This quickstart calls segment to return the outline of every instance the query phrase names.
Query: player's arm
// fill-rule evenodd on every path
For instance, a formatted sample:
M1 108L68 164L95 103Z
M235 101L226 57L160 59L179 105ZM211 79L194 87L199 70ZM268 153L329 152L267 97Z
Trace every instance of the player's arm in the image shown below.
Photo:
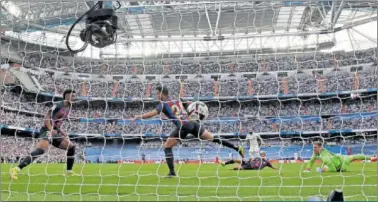
M267 166L271 168L272 169L277 170L279 169L275 168L268 160L267 165Z
M187 109L192 102L193 101L184 101L181 97L180 100L182 104L185 109L186 111Z
M68 134L65 130L64 130L60 128L57 128L57 131L64 136L66 136L67 138Z
M321 172L336 172L337 170L334 164L332 165L324 165L321 170Z
M336 172L337 170L336 166L335 165L336 158L333 157L325 159L323 163L324 163L324 165L321 170L323 172Z
M53 106L52 109L49 109L44 118L44 124L50 132L51 130L53 134L54 131L51 123L51 116L53 109L55 109L56 106ZM56 132L55 130L55 134L52 135L55 135L56 133Z
M52 113L53 114L60 110L61 109L61 105L63 104L59 103L56 103L58 104L54 104L47 112L44 118L44 124L50 132L51 131L52 131L52 135L55 135L57 132L54 128L51 121L52 117Z
M136 120L137 119L148 119L153 117L159 114L159 113L158 111L154 109L154 110L151 111L143 114L141 115L136 115L134 119Z
M260 139L260 146L266 145L265 144L263 140L259 134L258 137L259 141Z
M157 105L155 109L149 112L145 113L141 115L136 115L133 120L133 122L138 119L148 119L153 117L157 115L162 112L163 106L164 105L161 104Z
M305 171L305 172L309 172L311 169L316 158L315 155L315 153L314 153L307 164Z

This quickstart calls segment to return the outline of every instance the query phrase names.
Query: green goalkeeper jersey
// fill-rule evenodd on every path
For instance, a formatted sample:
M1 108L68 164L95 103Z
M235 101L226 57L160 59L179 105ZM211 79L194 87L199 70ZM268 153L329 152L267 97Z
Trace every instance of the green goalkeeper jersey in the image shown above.
M340 169L342 165L342 160L340 156L338 155L336 155L326 149L323 148L321 152L318 154L316 154L314 153L311 158L307 165L307 169L311 169L312 166L315 160L321 160L323 164L324 165L328 167L327 171L331 171L332 172L336 171Z

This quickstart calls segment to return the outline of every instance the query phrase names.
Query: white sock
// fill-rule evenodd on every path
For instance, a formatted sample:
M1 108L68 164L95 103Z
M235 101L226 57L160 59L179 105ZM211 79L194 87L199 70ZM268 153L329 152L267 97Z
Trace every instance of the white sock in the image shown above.
M21 170L18 166L14 168L18 171L22 171Z
M74 171L70 170L67 170L67 173L72 173Z

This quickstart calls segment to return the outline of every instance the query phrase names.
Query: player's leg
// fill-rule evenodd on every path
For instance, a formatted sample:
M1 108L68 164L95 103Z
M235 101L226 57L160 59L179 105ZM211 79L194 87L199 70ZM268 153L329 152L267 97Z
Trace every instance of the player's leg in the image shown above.
M342 172L343 172L347 171L350 163L357 160L367 160L376 161L376 158L374 157L369 156L361 154L355 154L357 155L344 156L346 155L340 156L342 162L342 166L339 170Z
M251 170L251 168L250 163L246 162L243 160L235 160L235 167L234 165L233 170Z
M232 149L236 151L240 154L243 159L244 157L244 148L241 146L237 146L226 140L222 139L218 136L214 137L211 133L203 128L204 127L199 126L199 134L203 134L199 137L201 137L201 139L212 141L212 142L220 144L224 146Z
M36 149L31 152L30 155L29 155L21 160L18 166L19 169L20 167L20 170L27 166L35 160L35 159L44 154L44 153L48 148L49 143L48 140L40 140L37 145Z
M54 146L58 148L66 151L67 160L66 163L67 175L74 175L73 171L72 171L75 159L75 146L68 138L64 137L60 138L57 138L53 139L52 144Z
M179 140L177 139L181 136L180 135L181 130L177 128L173 130L168 138L165 142L163 146L167 164L169 169L169 172L168 177L171 177L176 176L174 168L174 157L172 148L177 144Z
M260 153L260 149L258 145L250 145L249 154L249 158L252 159L253 159L260 156L259 153Z
M376 157L369 156L361 154L358 154L354 155L348 156L351 162L358 160L367 160L376 161Z
M240 164L243 162L240 160L236 160L232 159L224 162L223 160L220 164L222 165L223 166L230 164Z
M237 146L233 144L226 140L222 139L218 136L214 137L209 131L207 131L200 123L193 121L188 124L191 129L189 129L190 133L197 136L204 140L212 141L212 142L220 144L224 146L232 149L236 151L240 154L243 159L244 157L244 148L241 146Z
M353 160L353 157L351 156L340 155L341 164L341 168L338 168L337 171L340 172L346 172L348 169L350 164Z
M235 164L235 167L234 165L233 170L244 170L244 167L240 164Z
M21 160L18 166L13 168L10 170L11 178L14 179L18 179L18 174L22 169L26 167L30 164L37 158L45 153L45 152L48 148L49 144L49 141L47 136L48 130L41 129L40 132L39 137L42 138L38 143L36 149L31 152L30 155L29 155Z

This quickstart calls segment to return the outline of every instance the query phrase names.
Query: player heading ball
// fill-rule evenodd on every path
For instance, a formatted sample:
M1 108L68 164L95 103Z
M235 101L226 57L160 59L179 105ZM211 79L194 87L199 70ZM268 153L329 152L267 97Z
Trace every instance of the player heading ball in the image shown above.
M177 100L170 99L168 88L159 86L156 90L157 98L160 102L155 109L142 115L138 115L134 117L133 122L138 119L146 119L151 118L162 113L171 121L173 122L176 127L170 134L168 138L163 145L167 164L169 169L168 177L176 176L174 168L174 160L172 148L178 143L180 139L184 139L190 134L205 140L213 141L214 142L233 149L239 153L244 158L244 150L242 146L237 146L225 140L223 140L219 137L215 137L200 124L199 122L191 120L190 119L181 101Z

